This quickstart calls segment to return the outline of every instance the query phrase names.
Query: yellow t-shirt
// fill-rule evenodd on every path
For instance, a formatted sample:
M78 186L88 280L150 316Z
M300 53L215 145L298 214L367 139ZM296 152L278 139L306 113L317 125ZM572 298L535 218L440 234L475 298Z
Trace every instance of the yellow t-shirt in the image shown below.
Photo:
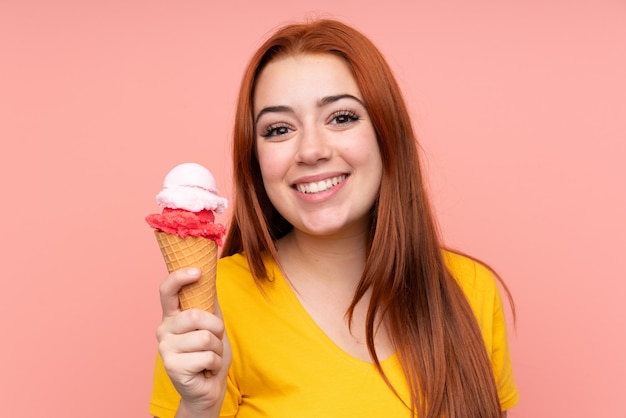
M340 349L317 325L302 306L273 261L268 260L267 264L272 280L261 283L262 293L253 281L245 257L236 255L220 259L218 267L217 291L228 335L233 351L233 359L229 373L227 392L220 417L257 418L263 417L280 418L410 417L409 411L388 387L372 364L355 358ZM513 379L504 318L499 291L491 274L485 267L467 258L446 252L446 263L466 294L479 323L495 374L502 409L507 410L517 403L519 396ZM150 414L162 418L174 417L179 401L179 397L164 370L161 359L157 356ZM393 355L381 362L386 375L408 405L408 390L397 356Z

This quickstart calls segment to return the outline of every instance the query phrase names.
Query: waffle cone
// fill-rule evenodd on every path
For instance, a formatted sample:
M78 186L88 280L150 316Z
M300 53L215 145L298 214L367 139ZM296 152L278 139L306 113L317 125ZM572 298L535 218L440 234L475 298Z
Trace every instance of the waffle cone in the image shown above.
M202 274L198 281L183 286L179 292L179 301L182 310L196 308L215 313L215 297L216 291L215 284L217 260L217 243L207 238L189 236L181 239L178 235L165 233L161 231L155 230L155 235L168 269L170 273L181 268L196 267L201 269Z

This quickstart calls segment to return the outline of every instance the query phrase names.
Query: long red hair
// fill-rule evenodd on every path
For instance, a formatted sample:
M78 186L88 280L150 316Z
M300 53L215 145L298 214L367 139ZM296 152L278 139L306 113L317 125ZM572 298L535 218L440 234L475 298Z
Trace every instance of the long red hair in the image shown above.
M293 227L274 209L265 192L255 151L255 131L253 121L253 95L258 74L269 61L286 55L328 53L341 57L347 62L358 85L377 136L383 164L383 171L379 197L372 211L366 266L347 315L351 318L354 307L368 289L372 289L366 324L368 349L381 375L389 384L374 350L374 333L377 315L383 317L400 361L410 389L412 413L424 418L470 418L474 417L491 418L502 417L492 369L477 321L461 289L444 264L440 240L422 176L416 138L402 93L386 61L369 39L351 27L335 20L317 20L312 22L283 27L263 44L252 58L242 80L235 119L233 156L235 187L233 217L223 250L223 256L244 252L256 280L269 278L261 257L268 253L278 262L274 241L287 233Z

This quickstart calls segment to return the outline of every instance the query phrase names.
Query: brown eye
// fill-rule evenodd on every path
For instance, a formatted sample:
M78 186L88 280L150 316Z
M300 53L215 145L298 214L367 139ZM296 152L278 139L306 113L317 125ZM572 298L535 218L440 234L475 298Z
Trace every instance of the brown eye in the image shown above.
M278 137L289 133L291 129L287 126L283 125L271 125L266 128L264 133L260 135L265 138Z
M332 115L331 123L338 125L348 124L359 120L359 116L355 113L347 110L343 110Z

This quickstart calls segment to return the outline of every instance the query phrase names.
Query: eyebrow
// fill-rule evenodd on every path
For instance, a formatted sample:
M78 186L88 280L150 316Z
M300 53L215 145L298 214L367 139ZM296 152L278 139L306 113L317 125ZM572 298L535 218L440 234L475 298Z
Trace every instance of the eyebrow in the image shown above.
M364 107L366 105L358 98L350 94L341 94L337 95L329 96L324 97L318 101L318 108L338 101L342 99L351 99L356 101ZM263 114L270 113L280 113L285 112L290 113L294 113L294 109L288 106L282 105L276 106L270 106L266 107L259 111L254 120L255 125Z
M358 98L350 94L339 94L341 95L328 96L323 98L319 101L318 106L323 106L340 100L346 98L354 100L361 104L365 108L365 104Z

